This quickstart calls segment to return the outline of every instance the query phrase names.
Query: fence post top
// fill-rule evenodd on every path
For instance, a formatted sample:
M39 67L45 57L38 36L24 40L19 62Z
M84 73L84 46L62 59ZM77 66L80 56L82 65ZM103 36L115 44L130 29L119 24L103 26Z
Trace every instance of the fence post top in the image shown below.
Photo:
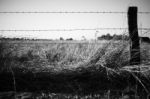
M133 14L133 12L137 12L138 8L137 6L131 6L128 8L128 12L132 12Z

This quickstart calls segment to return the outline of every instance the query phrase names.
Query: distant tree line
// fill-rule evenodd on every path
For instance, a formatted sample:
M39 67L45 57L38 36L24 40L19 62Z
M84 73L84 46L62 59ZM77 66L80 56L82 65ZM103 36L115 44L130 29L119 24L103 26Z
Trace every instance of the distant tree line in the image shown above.
M129 40L129 36L125 35L115 35L117 34L111 35L108 33L108 34L100 36L101 37L97 37L97 40L113 40L111 39L116 40Z
M42 40L47 41L52 41L52 39L44 39L30 38L21 38L15 37L11 38L7 37L0 37L0 40L17 40L15 41L20 40L30 40L35 41L39 40L37 41L41 40L44 41ZM66 41L71 41L75 39L72 38L67 38ZM66 40L62 37L60 37L59 40Z
M68 41L72 41L74 39L72 38L67 38L66 40ZM65 40L63 37L60 37L59 41L60 40Z
M35 41L39 40L37 41L41 40L44 41L42 40L47 41L52 40L50 39L42 39L30 38L20 38L16 37L12 38L6 37L0 37L0 40L17 40L15 41L24 40L30 40Z

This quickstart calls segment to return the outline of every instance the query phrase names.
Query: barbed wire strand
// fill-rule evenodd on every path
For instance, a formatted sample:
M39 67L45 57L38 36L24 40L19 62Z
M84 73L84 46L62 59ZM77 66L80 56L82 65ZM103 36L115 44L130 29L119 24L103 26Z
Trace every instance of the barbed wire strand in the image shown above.
M70 14L68 13L73 14L79 14L82 13L80 14L84 13L82 14L88 13L86 14L90 13L93 14L91 13L96 14L127 14L127 12L124 12L120 11L122 12L116 11L1 11L0 14L43 14L41 13L45 14L49 14L47 13L51 14L49 13L56 14L54 13L59 14ZM138 14L150 14L150 12L138 12Z
M42 32L47 31L82 31L95 30L125 30L129 28L76 28L74 29L1 29L0 31L3 32L30 32L31 31L32 32L37 31L41 32L44 31ZM150 30L150 28L138 28L138 30Z

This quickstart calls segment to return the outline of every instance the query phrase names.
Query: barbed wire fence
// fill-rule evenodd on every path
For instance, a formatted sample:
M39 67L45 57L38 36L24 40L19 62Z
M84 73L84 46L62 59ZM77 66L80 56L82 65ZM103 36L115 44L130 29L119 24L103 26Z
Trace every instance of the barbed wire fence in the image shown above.
M126 15L127 13L128 12L119 11L121 12L117 11L0 11L0 15L3 14L121 14ZM116 28L98 27L94 28L74 28L64 29L66 28L62 29L0 29L1 34L3 32L46 32L50 31L48 32L54 31L58 32L65 31L63 32L68 31L88 31L95 30L93 31L106 30L126 30L129 28L124 28L120 27ZM150 28L146 28L142 27L143 28L138 28L138 30L144 31L146 31L141 34L144 34L148 33L150 32ZM138 12L138 14L143 15L150 15L150 12ZM95 35L99 33L97 31Z
M115 28L109 28L105 27L107 28L101 27L97 27L95 28L78 28L62 29L0 29L0 32L40 32L55 31L59 31L57 32L64 31L88 31L95 30L93 31L106 30L126 30L129 28L121 28L123 27ZM32 12L28 11L30 12L26 11L22 11L18 12L19 11L13 12L7 11L9 12L0 12L0 14L127 14L127 12L114 12L110 11L106 12L105 11L99 12L100 11L93 12L95 11L89 11L85 12L85 11L81 12L71 11L73 12L65 11L51 12L47 11L49 12L45 11L47 12L34 11ZM137 29L142 31L143 29L145 32L143 34L149 33L150 32L150 28L149 28L141 27L143 28L139 28ZM143 14L148 15L150 15L150 12L138 12L138 14L142 14L143 16ZM96 36L98 34L95 34L95 35ZM99 32L95 32L97 33Z

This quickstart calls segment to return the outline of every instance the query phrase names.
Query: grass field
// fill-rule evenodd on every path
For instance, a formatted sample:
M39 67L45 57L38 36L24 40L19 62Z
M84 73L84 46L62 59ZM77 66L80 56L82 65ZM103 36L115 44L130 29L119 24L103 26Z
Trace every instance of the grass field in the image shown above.
M74 41L49 41L8 41L3 43L4 48L1 56L14 60L11 62L16 62L22 65L23 66L28 67L26 66L27 64L29 68L32 67L36 69L37 69L37 67L43 68L41 67L46 67L65 68L67 65L67 68L70 68L78 66L78 64L82 63L89 60L89 59L95 55L97 51L102 49L105 45L106 46L104 50L105 50L105 55L101 55L106 58L103 60L108 61L107 64L115 58L112 57L117 57L122 55L120 54L126 54L125 59L122 59L122 61L127 61L117 64L116 67L120 67L122 63L123 63L125 66L129 58L129 51L128 47L130 46L123 44L124 42L119 42L99 41L95 43L96 42ZM111 58L112 59L105 60L107 58ZM119 61L119 58L118 60L115 61ZM124 57L119 57L122 58Z
M130 57L129 48L129 42L124 40L118 41L110 40L112 41L104 41L106 40L100 41L68 41L32 41L28 40L24 41L25 40L19 41L9 40L2 41L1 39L0 44L0 63L1 65L0 69L0 73L2 74L6 72L11 72L12 74L19 69L24 73L41 73L46 72L55 73L64 72L65 70L74 71L79 68L81 67L83 68L87 68L93 66L96 68L100 69L99 65L108 69L117 71L122 68L126 66L129 66ZM146 65L150 64L150 44L146 43L143 42L140 47L141 47L141 64L145 64ZM92 94L88 96L70 95L67 96L72 98L63 98L64 99L79 99L92 99L108 99L108 95L108 91L103 93L102 97L96 94L93 96ZM51 96L51 95L57 97L52 99L62 99L62 97L64 97L68 95L63 94L53 95L51 93L43 95L45 94L40 93L40 95L38 99L50 99L52 98L47 98ZM120 96L116 99L127 99L125 98L119 98L122 96ZM14 79L20 79L15 77L14 75ZM16 82L13 83L17 86ZM104 75L102 76L107 76L108 74ZM106 94L107 92L107 95L104 95L104 93ZM89 83L93 84L90 81ZM79 85L78 88L80 88ZM75 88L77 87L72 87Z
M79 41L28 41L30 40L24 41L15 41L11 40L13 41L1 41L1 57L9 59L13 59L14 65L20 64L25 67L38 69L37 68L37 67L42 68L42 67L46 67L65 68L67 65L67 68L70 68L79 66L79 64L89 60L90 58L95 57L98 52L102 49L104 50L104 53L98 53L103 55L100 56L99 63L100 63L108 67L116 68L121 67L128 65L129 65L130 56L129 55L129 42L127 41L100 41L95 42ZM142 43L141 46L141 62L144 63L148 63L150 60L149 61L150 55L150 45L146 43ZM7 66L0 68L3 69ZM14 67L13 65L12 68Z

